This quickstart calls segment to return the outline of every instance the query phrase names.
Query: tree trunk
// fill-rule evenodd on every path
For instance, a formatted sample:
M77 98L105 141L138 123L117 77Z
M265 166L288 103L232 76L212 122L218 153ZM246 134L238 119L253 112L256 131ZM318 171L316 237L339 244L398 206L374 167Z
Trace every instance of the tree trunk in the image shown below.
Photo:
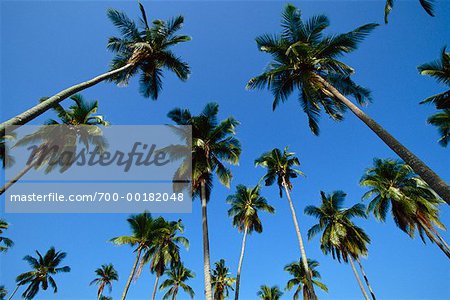
M1 124L0 125L0 134L4 135L5 129L8 126L19 126L23 125L37 117L53 107L54 105L59 103L63 100L81 91L97 84L112 77L117 74L130 68L135 64L129 63L122 67L102 74L87 81L74 85L59 92L53 96L33 107Z
M176 300L177 299L178 287L176 284L175 287L172 297L172 300Z
M26 165L16 176L9 181L2 187L0 189L0 195L2 195L2 194L22 177L34 166L34 163L29 163L31 164Z
M158 275L157 274L155 281L154 287L152 295L152 300L155 300L156 294L157 289L160 276Z
M142 249L140 247L137 253L135 261L128 279L122 295L121 300L127 299L126 298L126 296L135 272L140 258Z
M17 291L19 287L19 285L16 285L16 287L12 293L9 297L8 300L11 300L13 296L14 296Z
M298 239L301 255L303 265L305 269L307 281L307 285L310 292L311 290L311 298L312 300L316 300L317 299L312 282L311 273L309 267L305 250L303 241L300 230L295 211L287 184L283 177L283 184L288 200L293 219L296 232Z
M236 283L235 288L236 286L235 293L235 300L238 300L239 298L240 277L242 266L244 256L246 241L248 230L247 226L245 226L244 233L242 241L241 252L239 261L238 266L236 279Z
M375 294L370 284L367 276L362 265L359 257L356 257L356 260L358 263L362 274L368 288L371 294L372 299L375 300L376 300Z
M432 170L422 161L404 146L380 125L361 110L335 88L320 76L317 76L317 78L331 94L345 105L377 135L388 146L407 164L443 199L448 204L450 204L450 186L445 182Z
M357 280L361 290L366 300L370 300L365 290L361 280L354 265L354 263L352 258L349 254L348 256L348 259L350 262L352 269Z
M204 268L205 298L207 300L212 300L211 276L210 258L209 241L208 227L207 216L207 207L206 192L206 188L203 180L201 183L201 194L202 216L202 223L203 245Z

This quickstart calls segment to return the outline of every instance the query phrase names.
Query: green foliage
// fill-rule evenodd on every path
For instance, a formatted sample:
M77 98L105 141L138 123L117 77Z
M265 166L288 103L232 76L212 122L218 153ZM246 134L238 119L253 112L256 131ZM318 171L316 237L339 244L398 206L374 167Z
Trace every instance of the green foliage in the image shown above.
M4 231L8 229L9 228L9 224L5 221L6 220L0 219L0 252L7 252L9 248L11 248L14 244L14 242L9 238L3 236Z
M294 300L298 300L301 293L303 289L303 299L306 300L312 299L311 293L308 288L307 283L307 278L305 269L303 264L300 260L289 264L285 266L284 270L289 273L293 277L287 283L286 289L291 290L296 287L293 297ZM318 261L308 259L308 263L310 274L311 272L312 283L327 292L328 288L321 282L317 280L321 278L320 273L316 269L319 265Z
M95 270L96 278L90 282L90 285L94 285L92 284L98 285L98 292L97 297L100 299L103 293L104 287L108 287L110 294L112 291L112 287L113 281L118 281L119 277L117 272L114 267L112 263L107 265L105 264Z
M260 289L257 293L258 298L262 300L278 300L282 298L283 292L276 286L270 287L266 285L261 285Z
M328 17L321 15L315 16L305 21L301 19L301 11L289 3L282 12L281 33L274 35L265 34L256 38L258 49L271 55L272 59L264 73L251 79L247 85L248 89L257 89L268 88L274 96L273 105L274 110L281 102L285 102L294 91L299 91L299 102L308 119L310 128L313 134L318 135L319 131L318 123L322 109L334 120L342 120L345 108L341 102L332 95L318 79L320 77L326 80L344 95L353 96L362 105L367 103L371 100L369 91L353 82L351 76L354 72L353 68L338 60L339 57L356 50L360 43L378 24L367 24L343 34L324 36L323 32L329 25Z
M7 294L7 291L4 285L0 285L0 300L4 300Z
M421 5L428 15L433 16L434 16L434 0L419 0L419 1ZM386 25L388 22L388 17L391 11L394 6L394 0L386 0L386 2L384 12L384 18Z
M17 276L16 281L17 285L21 286L24 285L28 285L28 286L21 296L26 299L33 299L39 291L40 288L47 290L50 285L54 293L57 293L57 288L56 281L52 276L61 273L66 273L71 271L70 266L58 267L66 256L66 252L56 251L54 247L51 247L43 257L39 251L36 250L37 258L27 255L23 259L31 266L32 270L21 274Z
M174 266L170 269L165 271L165 274L168 278L160 285L159 289L162 290L169 288L163 297L163 300L167 300L171 299L176 300L180 288L184 290L193 300L195 296L194 290L190 286L186 284L186 281L195 277L195 274L190 270L184 267L183 263L180 262Z
M142 28L137 26L135 22L128 17L125 13L112 9L108 9L107 16L118 30L120 31L121 37L110 37L107 46L108 49L116 54L111 64L111 70L120 68L128 64L132 64L132 67L112 78L113 81L120 85L127 85L131 77L140 73L140 92L145 97L150 97L154 100L157 99L162 89L162 83L163 71L167 70L175 73L177 77L183 81L187 80L190 73L190 66L174 53L171 51L172 46L192 40L189 36L176 34L182 27L184 20L183 16L178 16L167 21L157 19L149 24L143 5L139 3Z
M230 289L234 291L233 285L237 279L233 277L232 278L229 269L225 264L225 260L222 259L215 263L215 267L212 271L211 277L211 281L213 290L213 300L222 300L228 297Z
M428 123L433 125L437 127L440 135L439 142L443 147L447 146L450 140L450 109L444 109L435 114L434 114L428 118Z

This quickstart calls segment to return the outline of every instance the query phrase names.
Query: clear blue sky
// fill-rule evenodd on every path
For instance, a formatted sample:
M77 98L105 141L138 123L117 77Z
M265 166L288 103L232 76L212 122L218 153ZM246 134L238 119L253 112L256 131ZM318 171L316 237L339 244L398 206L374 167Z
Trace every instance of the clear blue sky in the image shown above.
M169 122L166 113L174 107L189 107L195 114L209 101L218 101L222 118L232 115L241 122L237 132L243 148L240 165L233 168L234 178L231 191L216 183L209 206L209 216L212 262L224 258L235 274L242 237L232 226L226 212L228 207L224 200L237 184L254 185L263 174L263 170L253 168L253 160L266 150L287 145L298 154L307 177L294 181L293 195L303 233L316 221L302 213L306 204L319 204L319 191L345 190L348 194L347 205L359 202L364 190L357 185L364 169L370 166L374 157L396 157L380 140L352 115L348 114L343 122L335 123L325 117L321 121L321 137L312 137L295 96L275 111L271 110L272 96L266 91L245 91L246 80L262 71L270 57L257 51L254 39L258 34L278 32L280 15L284 2L235 2L191 1L167 2L144 2L149 17L165 18L178 14L185 15L184 32L192 36L192 41L175 49L192 66L192 75L187 83L180 82L171 74L164 79L164 91L157 102L140 97L135 80L126 89L103 83L83 93L88 99L98 99L100 103L99 113L104 114L113 124L163 124ZM81 1L23 2L1 1L1 121L5 120L34 105L40 97L53 94L63 88L90 78L105 71L112 56L105 48L107 37L117 33L105 16L106 9L112 7L124 11L132 17L139 16L136 1L107 2ZM427 96L442 91L445 87L417 73L416 66L437 58L443 46L449 43L449 28L450 3L442 0L436 4L436 18L428 17L417 1L397 1L388 26L380 26L362 45L359 50L343 59L357 70L355 80L373 91L374 103L364 109L427 163L449 183L450 179L449 149L442 148L436 143L438 136L434 128L425 123L433 108L417 104ZM44 252L52 245L69 254L65 262L72 267L72 273L57 275L58 295L41 291L37 299L94 299L97 288L87 286L100 264L113 262L122 280L113 287L113 299L118 299L130 270L134 256L129 247L116 247L107 242L111 237L129 233L125 214L110 215L52 214L9 214L3 216L12 224L8 234L17 244L10 252L1 255L0 283L13 290L15 276L29 268L21 258L37 249ZM369 257L363 263L379 299L450 299L448 259L433 245L425 245L418 239L412 240L393 225L392 220L381 225L372 218L358 222L372 238ZM277 188L263 188L262 193L277 210L276 215L262 215L264 232L249 237L244 261L241 292L242 299L256 299L255 294L261 284L285 286L289 276L283 271L284 265L299 258L296 238L286 199L278 197ZM331 33L347 31L369 22L383 22L383 1L294 1L306 17L324 12L331 20ZM317 238L306 244L308 256L320 262L319 270L330 291L328 295L320 293L322 299L362 299L350 267L323 255ZM183 261L198 275L191 283L199 300L203 297L200 203L195 200L192 214L164 216L170 219L183 219L191 246L188 252L183 251ZM139 281L131 286L128 299L149 299L155 277L145 271ZM450 227L450 209L442 205L441 214L444 223ZM52 115L48 113L32 123L38 124ZM292 297L292 292L287 292L283 300ZM450 235L444 232L443 237L450 241Z

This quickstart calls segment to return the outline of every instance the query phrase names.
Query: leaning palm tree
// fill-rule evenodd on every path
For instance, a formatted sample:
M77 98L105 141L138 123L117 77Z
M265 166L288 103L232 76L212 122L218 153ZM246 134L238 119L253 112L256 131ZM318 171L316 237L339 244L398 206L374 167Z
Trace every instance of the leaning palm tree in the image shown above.
M135 275L136 270L138 265L140 261L142 252L148 248L154 240L155 228L155 221L149 213L145 212L137 215L133 215L129 218L127 220L130 226L131 231L131 235L115 237L110 241L116 245L128 245L134 248L133 252L137 254L129 276L125 285L124 290L121 297L121 300L125 300L132 280Z
M446 147L448 144L450 140L450 109L444 109L439 112L435 114L434 114L428 118L428 123L438 128L439 133L440 137L438 141L441 146Z
M429 15L434 17L434 6L433 4L434 0L419 0L419 1L421 5L428 15ZM390 13L394 5L394 0L386 0L384 12L384 20L387 25L388 22L388 16Z
M341 120L347 107L387 145L419 174L446 202L450 205L450 187L431 169L376 122L345 96L351 96L361 105L367 104L370 100L370 92L355 83L351 77L355 70L336 58L356 50L359 44L378 24L367 24L347 33L329 36L323 36L323 31L330 25L327 17L323 15L316 16L304 22L301 17L300 11L292 5L287 5L283 13L282 24L282 31L280 35L273 35L265 34L256 39L259 50L271 54L274 59L262 74L251 79L247 85L248 89L269 88L274 96L273 106L274 110L281 102L285 102L294 91L299 91L299 101L308 118L311 131L317 135L319 131L318 122L322 108L333 120Z
M282 298L283 292L276 286L270 287L266 285L261 285L260 289L257 293L258 298L262 300L278 300Z
M61 166L59 172L64 172L71 167L76 160L77 150L77 145L82 144L87 150L91 144L97 148L100 153L105 150L107 143L104 138L100 127L109 125L109 122L105 121L104 116L96 114L98 109L98 101L88 102L79 93L70 97L75 103L65 110L60 104L56 104L53 108L57 114L59 120L50 119L45 122L45 125L40 127L36 132L26 135L15 143L14 147L40 143L31 154L31 158L27 163L25 167L21 170L0 189L0 195L2 194L28 172L32 169L38 169L45 166L45 173L49 173L57 166Z
M195 277L194 273L190 270L184 267L184 265L180 262L170 269L165 271L165 274L168 278L162 282L162 283L158 289L163 290L169 288L162 298L164 300L170 300L168 299L176 300L178 295L179 290L181 289L189 295L193 300L195 295L194 290L185 282Z
M328 195L321 191L321 205L318 207L310 205L305 208L305 214L316 217L319 222L308 231L308 238L311 239L322 230L322 234L320 247L324 254L332 254L333 259L337 259L340 263L341 257L345 262L349 262L365 299L370 300L367 294L356 269L353 260L357 258L361 255L367 255L367 246L370 242L369 236L365 233L363 229L355 225L350 219L354 217L361 217L366 218L365 207L363 204L358 204L346 209L342 207L346 194L341 191L336 191ZM375 296L369 284L373 300L375 300Z
M306 272L308 289L311 293L312 300L317 298L315 294L307 262L307 257L297 218L297 217L290 193L293 187L291 179L296 178L303 173L296 168L300 163L294 152L288 152L288 146L282 151L277 148L273 149L273 150L263 154L262 156L255 160L255 166L261 166L267 169L266 173L263 178L266 186L271 186L276 182L279 188L279 194L281 199L284 190L288 200L296 233L298 239L301 257Z
M9 238L3 236L3 232L9 228L9 224L5 221L6 220L0 219L0 252L5 252L14 245L14 242Z
M398 228L407 233L410 237L414 237L416 229L424 243L424 233L432 242L436 243L443 252L450 258L450 249L448 245L438 232L435 227L445 230L445 227L439 218L439 205L444 203L425 182L418 176L413 171L409 166L398 160L386 159L374 159L374 165L365 172L360 182L362 186L370 188L371 189L364 194L363 199L371 199L368 207L368 211L373 213L374 217L383 222L386 220L387 215L390 209L394 221Z
M63 100L81 91L106 80L112 81L125 86L131 77L140 73L140 90L143 96L156 100L162 88L162 78L164 69L175 73L177 77L183 81L187 80L190 73L190 68L182 59L172 52L171 48L176 45L190 40L189 36L176 34L183 27L184 19L181 15L167 21L157 19L149 23L143 6L139 3L141 13L142 29L124 13L113 9L108 10L107 15L122 36L109 38L107 48L116 54L111 64L111 70L94 78L65 89L32 108L8 120L0 125L0 133L4 132L6 127L13 125L19 126L25 124L50 109Z
M243 232L242 246L237 271L235 295L235 300L239 300L239 294L240 278L246 243L247 234L250 234L254 231L258 233L261 233L263 229L261 221L258 214L261 211L265 211L269 213L274 213L275 209L270 205L268 204L266 199L260 195L260 186L258 185L252 188L249 188L243 185L238 185L236 188L236 193L227 197L227 201L232 207L228 210L228 214L232 219L233 225L237 228L239 232Z
M184 227L180 220L178 221L167 222L162 218L158 218L157 222L159 219L162 225L158 225L154 239L146 250L142 257L141 263L139 267L139 270L135 277L139 276L144 265L150 262L150 271L156 275L152 296L152 300L155 300L157 290L160 277L163 275L166 270L167 266L173 267L180 263L181 260L180 255L180 251L179 244L187 248L189 247L189 243L188 239L177 234L184 232Z
M229 289L234 290L232 285L236 282L236 278L232 277L229 271L229 267L226 267L224 259L220 259L219 261L215 263L215 269L213 269L211 279L212 277L212 287L214 291L214 300L223 300L229 296Z
M293 297L294 300L298 300L301 293L303 289L303 300L311 300L311 294L307 286L307 278L306 274L305 269L301 261L297 261L289 264L284 267L284 270L289 273L293 277L287 283L286 289L291 290L296 287ZM308 264L310 271L312 279L313 284L321 289L326 292L328 292L327 286L318 280L322 277L319 272L315 269L320 265L317 261L308 259Z
M168 117L174 121L177 125L188 125L192 126L192 192L194 197L200 197L202 210L203 256L204 260L205 294L206 300L212 300L210 256L208 223L207 214L207 204L210 199L211 192L213 185L213 174L215 173L222 184L229 188L232 177L232 174L229 168L225 166L225 163L236 165L238 163L241 150L240 142L235 138L235 128L240 123L231 117L219 122L217 118L219 107L217 103L208 103L203 110L201 114L197 116L193 116L189 110L177 108L168 113Z
M21 296L26 299L33 299L42 287L43 291L48 289L49 285L53 288L53 292L57 293L57 288L56 281L52 276L61 273L65 273L71 271L70 266L58 267L66 256L66 252L56 251L54 247L51 247L43 257L39 251L36 250L37 258L28 255L23 258L31 266L32 270L18 275L16 279L17 286L9 298L10 300L17 291L20 286L27 285L28 286Z
M105 265L105 264L95 270L95 272L97 277L89 283L91 284L89 285L94 285L92 284L98 285L98 290L97 297L100 299L103 294L104 288L108 287L110 294L112 291L112 285L114 281L118 281L119 277L117 272L112 264Z

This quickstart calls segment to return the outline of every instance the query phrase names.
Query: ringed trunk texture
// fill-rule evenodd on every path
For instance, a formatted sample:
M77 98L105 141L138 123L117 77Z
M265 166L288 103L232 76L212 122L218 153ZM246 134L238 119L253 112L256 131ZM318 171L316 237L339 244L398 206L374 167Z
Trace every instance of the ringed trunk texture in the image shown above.
M374 120L367 115L329 83L318 75L317 78L329 92L346 106L361 120L388 146L407 164L443 199L446 203L450 205L450 186L444 181L422 161L397 140L393 136Z
M241 273L244 255L245 251L246 241L248 230L247 226L245 226L244 233L242 241L241 252L239 261L238 266L236 280L235 299L236 300L240 299L239 298L239 297L240 277Z
M306 272L307 281L307 285L310 292L311 290L311 300L315 300L317 299L312 282L311 274L308 263L303 241L300 230L296 215L295 209L293 205L289 190L287 186L287 184L283 178L283 184L288 200L293 219L296 232L298 239L301 254L302 262Z
M7 126L19 126L23 125L37 117L53 107L54 105L71 96L81 91L97 84L105 80L110 78L119 73L131 68L135 64L129 63L122 67L102 74L89 80L72 86L61 91L44 101L37 105L14 117L0 124L0 134L3 135Z
M17 291L19 287L19 285L16 285L16 287L12 293L9 297L8 300L11 300L13 296L14 296Z
M127 281L122 295L121 300L125 300L128 291L135 272L140 258L142 249L139 249L137 253L136 258L129 276Z
M202 180L201 185L201 194L202 216L202 223L203 245L204 269L205 296L205 300L212 300L211 274L210 259L209 238L208 227L207 216L207 212L206 189L205 184Z
M367 276L361 262L359 257L356 257L356 260L359 265L361 272L368 288L371 294L372 299L375 300L376 300L375 294L370 284Z
M366 300L370 300L365 290L361 280L355 267L352 257L349 254L348 259L350 263L355 276L362 292Z
M0 189L0 195L1 195L9 188L14 184L30 170L34 165L34 163L29 163L31 164L28 164L13 178L9 181L2 187Z
M155 300L157 289L160 276L157 275L155 280L152 296L152 300Z

